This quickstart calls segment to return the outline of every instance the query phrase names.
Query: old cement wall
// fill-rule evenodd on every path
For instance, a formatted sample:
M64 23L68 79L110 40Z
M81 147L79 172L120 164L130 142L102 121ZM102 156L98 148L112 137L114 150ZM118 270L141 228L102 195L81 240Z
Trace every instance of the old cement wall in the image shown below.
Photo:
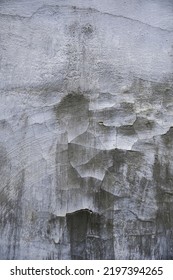
M172 58L173 54L173 0L147 0L92 0L30 0L0 1L0 193L0 259L173 259L173 76Z

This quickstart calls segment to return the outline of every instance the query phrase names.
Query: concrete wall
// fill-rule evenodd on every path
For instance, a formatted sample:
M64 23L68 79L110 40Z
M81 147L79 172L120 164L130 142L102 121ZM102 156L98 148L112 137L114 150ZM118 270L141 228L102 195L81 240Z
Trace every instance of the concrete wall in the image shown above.
M92 0L34 0L30 1L20 0L0 1L0 229L0 259L173 259L173 71L173 2L169 0L164 1L158 0Z

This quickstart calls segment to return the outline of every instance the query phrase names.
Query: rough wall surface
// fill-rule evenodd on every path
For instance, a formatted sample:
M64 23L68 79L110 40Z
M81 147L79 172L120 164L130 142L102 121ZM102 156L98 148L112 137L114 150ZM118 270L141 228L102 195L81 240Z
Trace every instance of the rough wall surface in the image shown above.
M173 68L173 0L101 0L29 0L1 0L0 5L0 229L0 259L173 259Z

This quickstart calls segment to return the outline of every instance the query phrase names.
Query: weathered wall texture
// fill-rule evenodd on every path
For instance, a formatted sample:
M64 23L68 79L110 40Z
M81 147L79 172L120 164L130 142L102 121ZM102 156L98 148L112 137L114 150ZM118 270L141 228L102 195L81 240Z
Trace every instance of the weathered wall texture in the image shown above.
M1 0L0 5L0 193L0 259L173 259L173 68L173 0L167 0L85 0L30 0Z

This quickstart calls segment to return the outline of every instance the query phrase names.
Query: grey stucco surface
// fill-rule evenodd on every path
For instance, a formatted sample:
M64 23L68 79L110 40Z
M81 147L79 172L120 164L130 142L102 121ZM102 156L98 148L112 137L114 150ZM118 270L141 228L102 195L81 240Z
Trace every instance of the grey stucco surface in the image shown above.
M0 1L0 259L173 259L173 76L173 1L149 0L105 1L58 0L12 1Z

